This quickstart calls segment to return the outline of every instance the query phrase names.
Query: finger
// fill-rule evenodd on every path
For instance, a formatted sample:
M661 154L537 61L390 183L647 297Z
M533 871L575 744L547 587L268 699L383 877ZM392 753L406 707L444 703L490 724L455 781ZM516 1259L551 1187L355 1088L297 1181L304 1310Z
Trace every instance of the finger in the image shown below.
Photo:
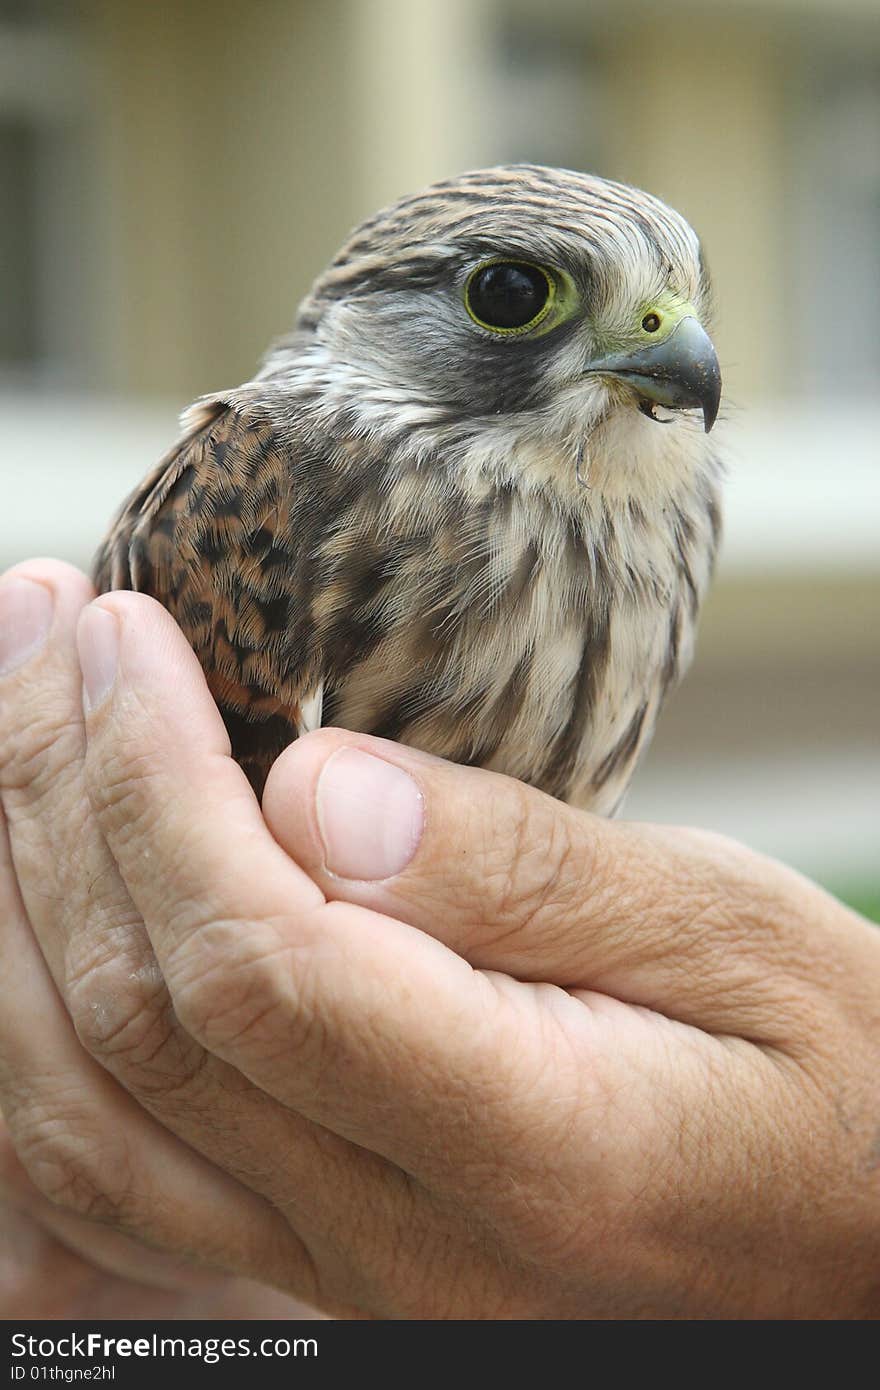
M365 1275L388 1240L399 1249L407 1238L424 1247L427 1207L418 1201L406 1178L384 1160L323 1129L258 1088L227 1061L206 1052L180 1025L157 966L128 979L124 963L106 960L68 987L69 1006L79 1040L89 1053L165 1128L246 1187L271 1201L279 1222L289 1223L308 1253L308 1279L304 1283L302 1262L290 1268L284 1287L327 1308L359 1303L372 1283Z
M57 1319L116 1317L313 1319L322 1315L267 1286L201 1269L57 1208L38 1192L17 1160L0 1119L0 1318Z
M14 1206L0 1204L0 1227L2 1234L0 1245L0 1315L4 1320L27 1319L57 1320L66 1317L87 1316L91 1318L98 1316L98 1301L95 1296L101 1277L85 1265L77 1253L63 1245L51 1231Z
M142 1276L130 1278L114 1269L112 1257L105 1264L78 1250L74 1240L15 1208L0 1208L0 1318L7 1321L86 1321L91 1325L104 1320L316 1320L324 1316L281 1292L253 1282L220 1275L189 1276L189 1283L184 1283L182 1270L177 1283L164 1283L150 1265L149 1252L139 1251L147 1266Z
M147 928L178 1015L191 1035L293 1109L420 1176L460 1188L467 1171L461 1160L468 1151L504 1143L503 1135L482 1133L469 1119L481 1105L499 1112L498 1127L521 1137L531 1118L534 1094L523 1073L545 1065L545 1042L538 1040L528 1061L518 1055L524 1025L541 1034L540 1010L532 996L475 973L464 961L424 934L384 917L335 903L328 908L312 882L271 838L241 771L229 760L213 704L194 725L180 713L210 699L193 654L164 610L135 594L112 594L86 609L80 624L84 677L111 664L88 649L91 641L118 640L118 666L111 690L93 685L86 764L90 795L109 845Z
M367 1247L379 1223L393 1226L394 1188L406 1189L403 1178L328 1135L265 1096L220 1059L209 1055L179 1025L146 933L92 813L83 781L84 740L80 671L75 649L76 618L92 592L84 577L64 564L36 561L20 567L0 585L0 592L24 588L24 603L55 601L47 640L39 650L27 644L25 658L5 677L0 786L8 806L16 872L30 919L80 1040L90 1055L167 1128L275 1204L328 1263L337 1263L345 1239L341 1209L369 1210L373 1224L360 1220L357 1239ZM201 728L200 713L209 719L207 741L216 732L218 751L229 751L213 702L198 701L181 713L192 734ZM405 1215L412 1220L412 1201L406 1193Z
M256 1277L271 1277L282 1286L291 1287L291 1276L307 1281L310 1265L298 1239L281 1224L268 1204L182 1144L154 1121L81 1049L34 940L15 886L5 825L0 814L0 970L5 996L0 1015L0 1105L19 1159L37 1189L64 1214L102 1222L173 1256Z
M176 1289L213 1282L217 1276L201 1267L183 1264L179 1257L149 1247L108 1227L77 1215L51 1202L34 1184L17 1155L7 1128L0 1117L0 1202L27 1216L43 1230L95 1267L122 1278L136 1280L157 1287Z
M114 973L113 1017L117 1019L137 1003L136 1018L168 1016L168 1002L148 939L91 810L83 779L85 737L82 715L81 677L76 649L76 622L93 591L85 576L60 562L35 560L17 567L0 581L0 627L17 635L20 649L25 617L48 612L51 619L42 645L25 640L24 655L0 679L3 718L0 727L0 798L5 809L15 875L26 913L58 990L70 1008L73 995L80 999L86 1031L102 1032L102 1019L96 1018L94 1000L87 997L90 981L105 971ZM199 1051L191 1044L181 1055Z
M499 970L525 980L547 980L568 988L587 987L656 1009L711 1031L731 1031L770 1041L791 1035L789 1008L802 1009L804 986L817 987L814 961L840 938L816 912L815 897L793 873L721 837L696 831L604 820L573 809L508 777L451 764L394 743L337 730L322 730L296 742L283 753L270 772L263 798L263 814L277 841L331 898L388 914L436 937L479 968Z
M28 916L57 982L66 974L73 924L97 908L97 898L104 909L107 945L115 951L125 951L133 909L92 817L81 775L85 741L81 709L81 679L74 645L77 615L94 593L84 574L56 560L34 560L15 567L0 580L0 629L17 649L0 662L0 795L5 809L13 856Z
M76 649L76 621L92 594L90 583L77 570L54 561L31 561L10 572L0 584L0 610L4 602L13 609L2 628L21 639L28 617L50 611L51 621L42 646L25 637L24 655L0 681L3 698L3 731L0 743L0 790L6 805L13 862L28 919L35 931L58 989L88 1050L132 1090L137 1079L144 1102L169 1092L190 1116L196 1109L190 1075L204 1085L204 1052L178 1027L149 940L92 813L83 781L85 738L82 717L81 677ZM185 710L184 719L195 724L195 711ZM242 1099L235 1097L239 1118Z

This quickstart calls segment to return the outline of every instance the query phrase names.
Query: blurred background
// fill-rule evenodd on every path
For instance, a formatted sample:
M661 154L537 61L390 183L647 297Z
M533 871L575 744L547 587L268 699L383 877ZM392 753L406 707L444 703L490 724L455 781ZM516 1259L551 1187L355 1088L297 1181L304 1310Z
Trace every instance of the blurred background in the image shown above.
M298 300L352 225L383 203L438 177L494 161L531 160L580 168L644 186L682 211L702 234L718 294L716 337L726 381L725 417L718 427L729 466L726 540L693 671L670 706L626 807L626 815L714 826L788 861L871 913L880 912L880 581L880 450L875 419L880 381L880 11L873 0L529 0L94 0L0 0L0 566L39 552L86 564L117 501L175 439L177 413L196 394L246 380L270 339L290 326Z

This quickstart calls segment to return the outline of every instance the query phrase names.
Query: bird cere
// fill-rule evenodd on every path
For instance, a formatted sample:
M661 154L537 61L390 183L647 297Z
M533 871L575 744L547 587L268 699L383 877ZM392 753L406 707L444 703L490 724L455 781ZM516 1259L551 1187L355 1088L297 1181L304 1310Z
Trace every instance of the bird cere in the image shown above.
M710 292L697 236L681 216L647 193L577 172L522 165L471 172L402 199L357 228L301 305L293 333L273 346L252 381L202 398L183 415L183 438L125 503L95 561L98 589L131 588L153 595L171 611L198 655L229 732L232 750L259 794L274 757L297 735L328 723L401 741L443 757L504 772L602 815L616 811L666 695L691 659L696 621L719 539L719 462L708 435L717 416L721 386L718 360L705 328Z

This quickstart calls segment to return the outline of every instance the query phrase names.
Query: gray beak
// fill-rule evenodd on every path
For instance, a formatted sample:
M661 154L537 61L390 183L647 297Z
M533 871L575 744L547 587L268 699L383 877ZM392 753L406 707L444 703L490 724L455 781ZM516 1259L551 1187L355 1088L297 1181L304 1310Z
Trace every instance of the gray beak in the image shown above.
M716 353L710 338L694 316L685 316L666 338L655 346L648 346L631 354L617 354L589 363L586 372L611 375L633 387L646 402L653 402L674 409L702 408L706 433L710 431L717 417L721 394L721 373Z

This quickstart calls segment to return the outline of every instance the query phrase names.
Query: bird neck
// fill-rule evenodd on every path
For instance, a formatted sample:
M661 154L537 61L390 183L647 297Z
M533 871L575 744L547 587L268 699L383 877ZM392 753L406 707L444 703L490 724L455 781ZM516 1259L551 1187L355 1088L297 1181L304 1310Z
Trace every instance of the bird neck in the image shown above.
M258 378L246 388L271 401L272 418L285 420L296 434L304 430L344 451L351 440L368 441L373 454L391 468L437 470L475 494L490 488L513 490L528 499L581 518L584 523L629 511L656 517L686 504L695 492L714 496L722 468L718 455L695 418L678 414L662 424L641 415L628 392L593 380L575 382L542 408L464 419L451 416L448 406L414 398L413 393L377 378L366 364L336 360L316 338L302 335L281 345L268 359ZM362 459L361 449L350 455Z

